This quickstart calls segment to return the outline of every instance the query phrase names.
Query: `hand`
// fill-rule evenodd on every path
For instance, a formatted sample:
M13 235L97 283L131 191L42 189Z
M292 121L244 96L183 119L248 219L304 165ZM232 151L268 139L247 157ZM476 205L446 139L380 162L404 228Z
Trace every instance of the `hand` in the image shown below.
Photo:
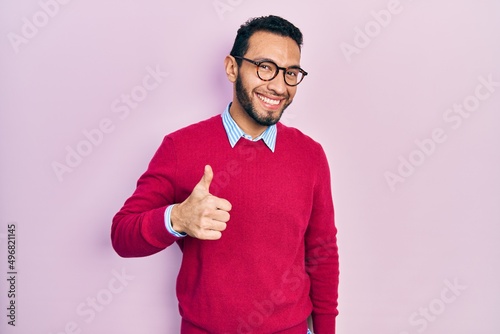
M209 240L216 240L221 238L222 234L221 232L225 230L230 217L231 204L227 200L211 195L209 191L210 185L213 179L213 172L211 166L206 165L204 171L204 175L195 187L189 197L183 202L174 206L171 213L171 220L173 229L178 232L187 234L198 239Z

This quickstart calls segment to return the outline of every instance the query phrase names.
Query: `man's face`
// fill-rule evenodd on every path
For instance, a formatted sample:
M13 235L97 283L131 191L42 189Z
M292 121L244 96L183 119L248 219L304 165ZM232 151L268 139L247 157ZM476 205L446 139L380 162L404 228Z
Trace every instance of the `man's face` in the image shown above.
M263 81L257 76L256 65L243 60L239 70L235 84L236 96L240 104L247 114L257 123L264 126L273 125L279 121L283 112L292 102L296 92L297 87L292 87L287 85L284 80L283 71L280 70L277 76L272 81ZM253 34L249 40L249 48L244 57L255 61L270 60L274 62L281 67L300 66L300 50L296 42L292 39L267 32L260 31Z

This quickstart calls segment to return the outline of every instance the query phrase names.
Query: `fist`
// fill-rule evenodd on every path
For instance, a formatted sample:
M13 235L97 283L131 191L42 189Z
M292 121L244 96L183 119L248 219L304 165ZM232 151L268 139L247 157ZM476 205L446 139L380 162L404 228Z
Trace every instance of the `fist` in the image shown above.
M221 238L223 232L226 228L230 217L231 203L225 199L214 196L210 193L210 185L213 179L213 172L211 166L206 165L201 179L196 185L188 198L183 202L174 206L171 213L171 221L173 229L178 232L187 234L198 239L209 240L216 240Z

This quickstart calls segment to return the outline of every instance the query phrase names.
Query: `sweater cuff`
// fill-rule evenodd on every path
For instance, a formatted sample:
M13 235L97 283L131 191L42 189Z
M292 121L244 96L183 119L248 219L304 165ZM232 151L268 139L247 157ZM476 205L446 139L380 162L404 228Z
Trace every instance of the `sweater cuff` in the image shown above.
M188 234L184 233L180 233L174 230L172 226L171 219L171 211L175 204L167 207L166 211L165 209L164 219L165 225L169 233L178 238L181 238L186 236Z
M336 332L336 316L334 315L326 314L314 315L313 313L312 318L313 318L313 322L314 334L335 334Z

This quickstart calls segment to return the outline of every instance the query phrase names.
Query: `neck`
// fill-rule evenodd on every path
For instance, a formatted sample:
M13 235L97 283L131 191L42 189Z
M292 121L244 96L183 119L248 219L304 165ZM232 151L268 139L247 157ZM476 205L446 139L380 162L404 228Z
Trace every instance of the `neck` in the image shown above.
M237 100L233 102L229 110L231 116L236 123L245 133L249 135L253 138L255 138L262 134L268 127L258 123L251 117L248 114L242 107Z

